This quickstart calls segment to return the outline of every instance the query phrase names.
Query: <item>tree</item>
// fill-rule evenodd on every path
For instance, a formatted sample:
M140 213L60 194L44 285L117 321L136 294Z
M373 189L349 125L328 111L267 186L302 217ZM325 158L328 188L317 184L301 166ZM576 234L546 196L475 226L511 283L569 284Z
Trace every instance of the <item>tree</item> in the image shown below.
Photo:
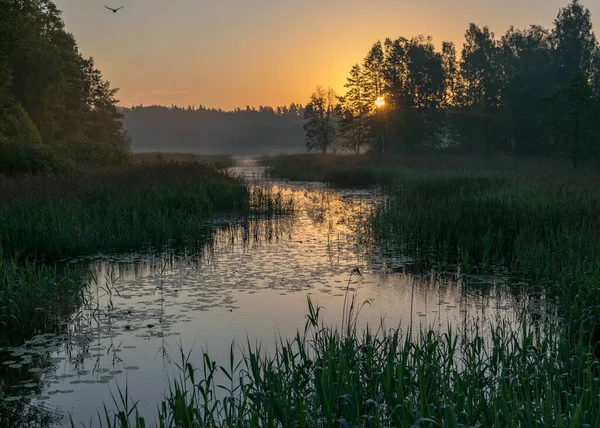
M571 81L567 84L559 86L555 91L546 101L548 108L546 119L548 125L552 131L552 140L559 155L571 162L574 167L578 167L582 160L597 154L600 142L600 127L597 119L600 115L600 98L594 94L588 79L583 72L573 74Z
M411 152L428 149L437 145L442 122L440 113L446 97L446 78L442 55L436 52L430 37L419 36L409 40L402 38L393 41L386 39L384 55L384 69L386 105L377 114L379 128L386 130L386 138L382 139L385 145L379 145L379 150L386 152L392 150L403 152Z
M502 110L511 129L511 140L513 152L523 155L537 155L549 153L547 128L542 120L545 112L543 101L553 90L557 83L554 69L552 45L549 31L537 26L532 26L525 30L517 30L511 27L501 39L499 49L505 82L503 86L502 99Z
M593 78L595 57L598 47L598 43L593 30L590 11L578 2L580 0L572 0L570 4L560 10L558 15L554 22L554 28L552 32L552 38L555 48L555 56L560 84L571 84L574 74L581 74L588 79Z
M500 112L503 79L498 47L494 34L486 27L481 28L471 23L465 34L465 41L463 45L457 86L455 108L451 116L453 128L461 148L468 152L477 152L490 154L497 149L503 149L505 145L504 124Z
M319 85L311 95L309 103L304 107L304 113L305 123L303 127L306 137L308 151L317 150L326 153L331 149L335 150L336 138L335 115L337 104L337 98L335 93L330 87L326 90Z
M381 41L378 40L372 47L366 56L363 62L364 75L366 83L374 97L373 101L380 96L384 96L386 92L385 71L385 53Z
M559 155L569 160L575 168L587 157L598 154L599 130L597 117L600 115L599 98L597 90L598 67L597 56L600 49L592 25L590 11L580 4L578 0L572 0L567 7L561 9L555 21L551 37L554 47L554 61L558 84L552 95L545 100L548 108L546 120L552 132L552 141Z
M374 104L374 99L373 88L369 83L365 74L365 70L358 63L352 67L346 84L344 85L347 89L345 96L340 98L339 125L339 132L342 146L348 150L352 151L356 154L360 153L362 147L367 146L370 140L370 117Z
M77 160L94 159L94 163L112 163L126 159L129 141L116 106L117 101L114 96L116 92L93 66L93 61L84 59L80 54L74 37L65 31L60 12L51 0L2 0L0 6L0 103L5 103L0 112L0 121L6 122L16 117L24 117L17 109L23 108L28 119L32 121L47 152L54 154L49 158L59 166L71 165L75 159L64 159L66 154L77 155Z
M444 87L443 106L446 108L452 106L454 102L457 82L458 68L457 54L455 45L451 42L442 42L442 49L441 58L444 82Z

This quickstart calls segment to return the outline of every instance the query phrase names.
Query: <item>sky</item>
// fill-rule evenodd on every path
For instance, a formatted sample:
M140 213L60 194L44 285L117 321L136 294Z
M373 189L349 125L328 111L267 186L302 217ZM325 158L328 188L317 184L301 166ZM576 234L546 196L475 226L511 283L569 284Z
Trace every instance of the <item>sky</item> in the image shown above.
M201 105L228 110L238 107L266 105L277 106L295 102L304 104L317 85L330 86L340 94L351 66L362 61L371 46L379 39L431 35L439 48L442 41L454 41L460 53L465 30L471 22L488 27L500 36L512 25L522 29L533 23L550 27L560 8L568 4L566 0L54 0L62 11L67 31L73 33L84 56L92 56L107 80L119 90L120 105ZM591 10L595 30L600 35L600 0L580 0ZM115 15L103 6L125 7Z

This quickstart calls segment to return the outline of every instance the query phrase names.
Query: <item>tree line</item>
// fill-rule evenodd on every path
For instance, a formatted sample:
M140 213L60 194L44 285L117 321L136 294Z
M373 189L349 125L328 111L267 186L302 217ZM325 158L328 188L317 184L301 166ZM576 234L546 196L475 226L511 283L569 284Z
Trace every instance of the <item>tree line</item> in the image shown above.
M117 108L116 89L112 88L95 65L93 59L82 56L73 35L65 31L61 13L51 0L1 0L0 5L0 173L11 173L71 170L91 165L125 162L129 155L129 137L122 125L122 115Z
M488 28L470 24L459 56L453 42L443 42L440 50L436 50L431 37L423 36L376 41L362 62L353 66L345 83L346 93L338 97L332 90L318 87L305 107L305 133L307 149L321 151L347 150L358 153L367 150L384 154L441 151L460 153L491 154L500 152L508 154L542 156L560 156L577 166L581 161L599 155L600 143L600 46L593 31L590 12L578 0L574 0L559 11L551 30L535 25L525 29L510 28L499 38Z
M122 109L125 127L132 136L132 149L136 151L162 151L195 152L211 154L235 154L239 155L264 154L282 152L301 152L305 149L302 129L303 119L303 106L293 103L288 106L272 107L268 106L237 108L231 112L218 109L210 109L203 106L195 107L137 106Z

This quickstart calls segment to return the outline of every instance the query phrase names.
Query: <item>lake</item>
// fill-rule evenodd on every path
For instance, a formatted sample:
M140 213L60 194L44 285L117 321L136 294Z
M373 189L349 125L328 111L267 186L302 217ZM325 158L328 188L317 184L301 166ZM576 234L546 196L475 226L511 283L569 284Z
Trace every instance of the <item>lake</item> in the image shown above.
M69 414L77 426L98 426L97 416L104 404L112 410L119 387L138 403L138 410L151 420L171 378L178 376L182 351L199 366L205 350L217 361L227 361L233 342L237 353L246 346L261 346L267 353L275 347L280 336L289 337L305 327L308 298L322 307L325 324L340 325L345 298L354 294L363 305L358 328L399 328L417 333L422 328L432 328L443 333L451 326L465 336L501 323L516 329L525 316L533 323L556 322L556 306L543 290L497 269L495 276L463 276L458 266L437 271L417 269L419 263L378 244L368 228L369 215L384 198L375 188L366 190L337 189L315 182L291 182L267 179L252 158L240 158L232 173L243 177L253 185L269 188L294 201L295 213L275 218L216 218L206 244L200 248L176 248L124 254L104 254L65 261L86 271L85 304L64 320L61 333L45 333L25 341L20 347L0 350L0 420L3 426L70 426Z

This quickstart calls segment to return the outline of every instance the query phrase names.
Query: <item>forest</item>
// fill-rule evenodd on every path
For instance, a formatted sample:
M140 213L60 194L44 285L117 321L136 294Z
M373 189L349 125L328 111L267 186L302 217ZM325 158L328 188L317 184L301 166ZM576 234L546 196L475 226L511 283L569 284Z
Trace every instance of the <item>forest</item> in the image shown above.
M574 0L560 10L551 29L536 25L523 29L511 27L499 37L487 27L471 24L466 31L463 46L459 50L452 42L442 42L441 50L437 50L431 37L421 35L411 38L386 39L375 43L361 62L353 66L347 78L346 93L339 97L333 90L317 87L305 109L307 149L324 152L345 149L357 153L368 150L383 153L399 153L448 152L462 154L498 154L553 157L562 157L576 167L581 161L597 157L600 131L600 47L592 27L591 14L578 0Z
M116 90L104 78L91 57L85 57L80 53L74 37L65 30L61 14L51 0L8 0L0 2L0 172L10 173L31 172L59 172L72 170L87 166L124 163L129 157L129 138L123 126L122 117L117 108Z
M231 154L240 155L278 153L295 153L305 151L303 130L303 107L293 103L288 106L275 107L261 106L257 109L249 106L244 109L239 108L232 111L202 107L186 107L140 106L122 109L125 127L132 136L132 150L137 151L155 151L188 152L211 154Z

